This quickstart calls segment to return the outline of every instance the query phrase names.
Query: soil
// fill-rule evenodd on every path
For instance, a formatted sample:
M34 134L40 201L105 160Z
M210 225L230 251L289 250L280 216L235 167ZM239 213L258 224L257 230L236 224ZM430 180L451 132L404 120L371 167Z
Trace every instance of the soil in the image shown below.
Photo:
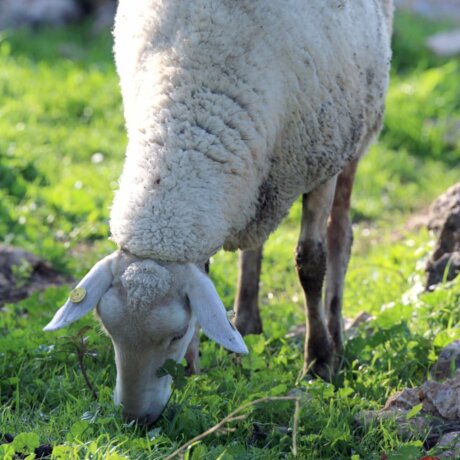
M6 303L16 302L29 296L34 292L38 290L43 290L49 287L69 283L70 279L58 273L53 268L49 263L30 253L20 248L10 246L0 245L0 308Z

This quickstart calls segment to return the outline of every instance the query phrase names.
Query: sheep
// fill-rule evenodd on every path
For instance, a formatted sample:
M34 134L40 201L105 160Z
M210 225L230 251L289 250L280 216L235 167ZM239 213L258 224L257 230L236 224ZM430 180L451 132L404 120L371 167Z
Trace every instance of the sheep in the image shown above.
M209 338L233 352L248 353L242 336L229 320L215 287L202 267L219 249L244 250L236 324L244 334L245 314L250 328L260 328L254 317L254 301L246 302L242 293L248 285L247 269L258 274L262 244L283 218L299 195L303 195L303 213L295 260L298 275L305 294L308 335L305 344L305 368L326 379L334 372L343 347L341 317L343 283L352 239L349 217L350 196L357 163L381 128L389 70L392 1L388 0L238 0L195 0L189 3L178 0L120 0L114 27L116 65L120 80L129 142L122 176L111 208L110 231L118 250L95 264L44 330L64 328L94 308L114 346L117 371L114 401L122 406L124 418L150 424L160 416L171 394L171 378L156 375L166 359L182 360L186 354L190 365L196 364L198 324ZM323 278L327 277L326 306L322 302Z

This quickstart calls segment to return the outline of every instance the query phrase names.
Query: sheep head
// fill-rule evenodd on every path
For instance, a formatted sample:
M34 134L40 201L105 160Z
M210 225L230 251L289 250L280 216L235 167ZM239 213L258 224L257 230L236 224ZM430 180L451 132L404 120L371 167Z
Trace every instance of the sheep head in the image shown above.
M194 264L161 264L152 260L144 259L119 251L99 261L77 286L65 304L56 313L53 319L43 330L50 331L62 328L76 321L95 307L103 327L113 342L117 372L117 378L114 396L115 403L122 406L124 418L149 425L158 418L168 402L171 392L171 376L157 376L158 371L167 359L172 359L178 362L182 360L191 341L198 323L206 335L229 350L240 353L247 353L247 349L241 336L228 320L225 309L211 280Z

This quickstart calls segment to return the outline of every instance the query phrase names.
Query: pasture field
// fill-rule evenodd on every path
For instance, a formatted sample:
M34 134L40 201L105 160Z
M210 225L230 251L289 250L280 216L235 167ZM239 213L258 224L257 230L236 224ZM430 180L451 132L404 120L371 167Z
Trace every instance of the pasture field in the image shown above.
M294 459L293 444L300 459L417 459L423 456L423 435L415 432L411 438L400 437L393 421L362 426L356 421L360 411L380 408L388 396L404 387L422 384L443 345L460 338L460 281L445 284L431 293L419 293L424 281L423 266L434 244L426 229L407 224L425 211L431 200L459 179L460 60L435 58L423 48L425 36L448 25L427 23L404 13L397 15L395 29L393 70L384 130L379 141L362 161L354 194L355 243L345 293L345 316L350 318L365 310L376 317L347 342L343 367L333 383L299 380L303 351L303 337L286 337L290 330L304 321L302 293L294 270L293 253L299 229L300 209L299 202L266 245L260 299L265 334L245 338L251 353L243 357L232 355L203 337L200 374L184 381L178 374L172 400L159 422L149 430L123 423L111 400L116 376L112 346L91 315L66 330L49 333L40 331L68 295L68 286L48 289L16 304L6 304L0 311L0 444L8 433L16 437L14 442L0 445L0 458L11 459L15 453L31 454L38 445L52 445L54 459L164 459L187 441L211 428L234 410L259 398L284 396L296 388L304 393L298 412L293 401L266 401L242 410L245 417L224 425L223 429L198 441L184 453L186 459ZM121 168L126 142L119 89L112 59L110 33L94 36L89 26L51 30L4 32L0 35L0 240L34 252L65 274L80 278L97 260L115 249L108 239L108 210ZM237 255L221 252L212 259L211 274L225 305L230 309L235 293ZM26 267L16 273L18 282L27 282L28 271ZM84 380L82 367L97 392L97 400Z

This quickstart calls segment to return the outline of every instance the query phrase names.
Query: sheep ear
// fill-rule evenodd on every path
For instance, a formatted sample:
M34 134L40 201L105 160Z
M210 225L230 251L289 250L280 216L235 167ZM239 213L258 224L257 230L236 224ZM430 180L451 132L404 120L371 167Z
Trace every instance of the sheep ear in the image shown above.
M201 326L205 335L227 349L237 353L248 353L248 350L241 335L231 323L228 319L226 310L211 280L194 265L189 263L189 271L187 293L191 306L192 310Z
M111 263L115 254L112 254L99 261L72 291L67 301L55 314L50 323L42 330L47 331L53 331L65 327L79 319L96 306L99 301L109 288L113 279Z

